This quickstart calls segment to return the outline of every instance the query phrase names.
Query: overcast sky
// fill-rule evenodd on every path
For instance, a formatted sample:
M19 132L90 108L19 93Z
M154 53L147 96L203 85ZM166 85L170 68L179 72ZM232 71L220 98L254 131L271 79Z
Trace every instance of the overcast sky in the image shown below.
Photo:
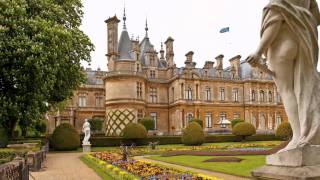
M185 54L189 51L194 51L194 61L197 62L197 67L202 68L205 61L209 60L213 61L218 54L225 54L224 66L229 66L229 59L237 55L241 55L243 59L256 49L259 39L262 10L269 0L169 0L127 0L125 3L127 19L126 24L130 36L139 37L141 41L145 35L145 22L147 17L149 30L148 32L151 42L159 52L160 46L169 36L174 38L175 63L179 67L184 66ZM83 0L84 10L83 24L81 28L90 38L95 46L95 51L91 53L92 59L91 66L94 70L98 67L107 71L107 59L105 55L107 52L107 27L104 20L116 14L121 21L119 24L119 35L121 34L122 28L122 21L124 4L124 0ZM225 27L230 27L230 32L221 34L219 30ZM84 67L89 67L85 63Z

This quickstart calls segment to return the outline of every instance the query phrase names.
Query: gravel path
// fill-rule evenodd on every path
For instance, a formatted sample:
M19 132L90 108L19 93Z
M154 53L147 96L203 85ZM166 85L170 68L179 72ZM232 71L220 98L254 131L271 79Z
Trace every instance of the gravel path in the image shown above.
M44 168L39 172L31 172L31 174L34 178L36 180L101 180L101 178L91 169L84 164L79 158L82 154L83 153L48 153L44 164ZM33 180L32 176L29 180Z

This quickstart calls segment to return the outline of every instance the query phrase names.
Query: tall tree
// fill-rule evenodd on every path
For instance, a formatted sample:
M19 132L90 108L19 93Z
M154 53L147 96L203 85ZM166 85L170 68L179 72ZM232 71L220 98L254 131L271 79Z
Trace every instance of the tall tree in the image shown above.
M14 128L18 122L24 135L28 126L34 122L42 119L43 115L49 108L71 96L73 92L85 79L81 66L82 61L90 62L90 53L93 49L93 46L89 39L79 28L83 14L81 0L0 0L0 124L8 130L8 134L11 135Z

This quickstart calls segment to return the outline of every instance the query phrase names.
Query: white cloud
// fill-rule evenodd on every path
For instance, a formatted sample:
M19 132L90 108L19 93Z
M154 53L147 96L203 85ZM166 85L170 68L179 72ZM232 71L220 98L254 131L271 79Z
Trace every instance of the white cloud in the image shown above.
M186 0L182 1L176 0L140 0L130 1L126 1L127 24L127 28L130 35L139 36L141 41L144 36L145 20L148 17L149 31L149 36L151 41L158 51L160 48L160 43L165 41L168 36L172 36L175 40L174 44L175 56L175 61L179 68L184 65L185 55L190 50L194 51L194 59L197 63L197 67L202 67L205 61L214 59L218 54L225 54L225 66L229 65L228 59L239 54L244 58L254 51L259 41L260 27L262 12L263 7L268 3L268 0ZM114 0L83 0L84 10L84 15L83 24L81 28L90 38L95 46L95 50L92 54L92 58L91 67L95 68L99 67L105 71L107 68L107 59L105 55L107 52L107 34L105 20L109 17L117 13L118 18L122 20L124 1ZM219 33L220 28L230 26L230 32L223 34ZM122 22L119 23L119 35L122 30Z

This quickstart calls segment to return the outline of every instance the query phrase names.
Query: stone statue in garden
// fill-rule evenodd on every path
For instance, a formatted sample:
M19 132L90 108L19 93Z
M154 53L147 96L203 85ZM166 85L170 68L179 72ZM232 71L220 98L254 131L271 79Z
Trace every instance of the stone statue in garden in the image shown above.
M269 67L272 72L273 78L283 101L286 112L293 131L293 135L292 139L288 145L278 153L309 147L317 147L313 145L320 145L320 77L317 70L318 56L318 36L317 27L320 23L320 14L316 0L270 0L269 4L264 8L262 25L261 30L261 41L256 51L248 57L247 61L254 67L261 67L260 60L264 54L269 64Z
M87 119L85 119L85 123L83 125L83 131L84 135L85 135L82 143L84 144L82 145L88 145L90 144L89 140L91 135L91 131L90 128L91 128L90 124Z
M320 76L317 70L318 56L318 36L317 27L320 23L320 14L316 0L270 0L269 4L264 8L260 43L256 51L246 59L254 67L260 68L262 71L267 72L272 75L278 90L282 98L287 115L293 131L293 137L287 146L276 153L266 157L266 165L253 171L251 175L257 179L320 179ZM265 56L269 65L269 69L260 63L263 55Z

